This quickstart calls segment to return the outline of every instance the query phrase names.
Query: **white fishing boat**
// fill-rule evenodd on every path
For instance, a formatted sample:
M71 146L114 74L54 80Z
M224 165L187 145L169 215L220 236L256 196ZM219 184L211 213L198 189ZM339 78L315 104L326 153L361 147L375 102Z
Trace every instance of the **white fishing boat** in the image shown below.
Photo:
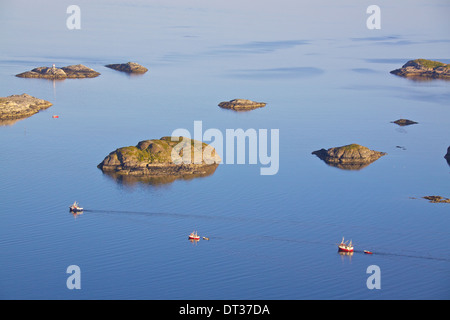
M76 201L69 207L70 211L71 212L75 212L73 213L82 212L83 210L83 208L79 206L79 205Z
M344 237L343 236L341 243L338 245L339 251L344 252L353 252L354 250L354 248L352 244L352 243L351 239L350 242L346 241L344 241Z

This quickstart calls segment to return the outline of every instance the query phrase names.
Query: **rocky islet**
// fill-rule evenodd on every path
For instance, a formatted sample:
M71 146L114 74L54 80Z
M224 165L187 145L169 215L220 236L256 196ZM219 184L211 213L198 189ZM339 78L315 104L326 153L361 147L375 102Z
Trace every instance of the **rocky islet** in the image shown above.
M81 78L94 78L100 75L100 73L92 69L81 64L76 65L72 65L60 68L54 66L50 67L41 67L35 68L30 71L27 71L16 75L17 77L24 78L40 78L57 80Z
M133 62L126 62L128 63L116 64L109 64L104 66L118 71L127 72L125 73L141 74L145 73L149 70L148 69L137 63Z
M439 79L450 80L450 64L446 64L438 61L429 60L425 59L414 59L416 60L411 60L404 64L401 68L393 70L389 73L404 77L418 80L435 79Z
M221 102L217 105L220 107L226 109L230 109L238 111L242 111L251 110L259 108L266 106L266 103L262 102L256 102L251 100L245 99L233 99L233 100Z
M53 104L48 101L41 99L36 98L30 95L24 93L20 95L13 95L6 97L0 97L0 120L8 120L25 118L30 116L42 110L49 108Z

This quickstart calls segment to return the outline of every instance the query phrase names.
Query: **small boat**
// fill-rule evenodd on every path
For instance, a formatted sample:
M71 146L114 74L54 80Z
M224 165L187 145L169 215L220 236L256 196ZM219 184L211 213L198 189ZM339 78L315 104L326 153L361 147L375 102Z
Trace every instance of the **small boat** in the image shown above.
M200 240L200 236L198 236L197 231L194 231L189 235L189 239L192 240Z
M202 239L206 240L210 240L209 239L208 237L202 237Z
M340 252L353 252L354 248L352 244L352 241L350 240L349 244L347 240L347 242L344 242L344 237L343 237L341 242L338 246Z
M82 212L83 210L83 208L79 206L79 205L76 201L69 207L70 211L70 212L74 212L74 213L78 212Z
M59 116L57 115L53 115L52 118L59 118Z
M373 254L373 252L366 250L364 250L364 253L367 254Z

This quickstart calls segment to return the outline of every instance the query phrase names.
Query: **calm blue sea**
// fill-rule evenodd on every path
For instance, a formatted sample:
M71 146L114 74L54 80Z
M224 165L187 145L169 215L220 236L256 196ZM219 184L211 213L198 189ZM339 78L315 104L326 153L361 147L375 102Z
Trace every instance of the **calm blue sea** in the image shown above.
M368 1L226 1L77 1L81 14L81 30L71 30L66 27L68 1L17 1L0 3L0 97L24 93L53 102L53 106L26 119L0 124L0 298L5 299L378 299L450 299L450 204L432 204L420 197L431 195L450 197L450 166L443 157L450 144L450 82L438 80L419 82L394 76L388 72L415 58L428 58L450 63L449 5L448 1L377 1L381 11L381 30L369 30L366 26ZM279 172L275 175L260 175L261 164L221 164L211 176L160 184L116 180L96 167L114 149L169 135L178 127L194 132L194 121L202 121L203 131L213 127L225 133L226 129L279 129ZM353 171L330 167L310 152L343 145L357 143L388 154L361 170ZM101 73L98 78L57 81L16 78L15 74L54 63L59 67L81 63ZM236 98L267 102L266 107L244 113L221 109L216 104ZM132 76L106 68L104 64L135 61L150 69L145 75ZM69 290L66 285L69 265L79 265L81 272L81 290ZM380 267L381 288L369 290L366 284L369 265ZM355 243L354 255L339 255L336 244L344 237ZM75 199L88 211L76 217L67 211ZM211 240L192 243L186 237L194 230ZM400 127L390 122L402 118L414 120L416 125ZM420 23L410 17L420 11ZM372 250L374 255L364 255L363 250Z

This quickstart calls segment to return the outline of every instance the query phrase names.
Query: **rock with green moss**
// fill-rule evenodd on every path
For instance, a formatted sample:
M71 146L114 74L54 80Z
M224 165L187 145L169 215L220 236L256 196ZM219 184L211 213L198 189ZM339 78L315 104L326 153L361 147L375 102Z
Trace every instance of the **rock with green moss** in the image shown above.
M222 108L235 110L238 111L252 110L258 108L264 107L267 104L263 102L256 102L251 100L243 99L234 99L232 100L219 103L218 106Z
M183 137L163 137L160 139L146 140L139 142L136 146L124 147L118 149L110 153L98 166L103 172L113 172L116 174L138 176L168 176L199 175L209 172L217 167L221 160L214 148L205 143Z
M0 97L0 120L4 121L5 120L19 119L28 117L40 111L41 110L49 108L53 104L43 99L39 99L24 93L25 94L19 95L13 95L6 97Z
M419 80L424 79L441 79L450 80L450 64L446 64L438 61L429 60L425 59L415 59L417 60L412 60L403 65L402 68L391 71L390 73L400 76Z
M133 62L126 62L128 63L116 64L109 64L105 66L107 67L116 70L128 73L132 73L141 74L145 73L149 70L148 69L137 63Z
M61 80L69 78L92 78L96 77L100 75L100 73L96 71L81 64L76 65L72 65L60 68L54 67L40 67L16 75L17 77L26 78L40 78L57 80Z
M335 167L348 170L358 170L363 168L367 166L378 159L382 156L387 154L383 152L375 151L371 150L366 147L356 144L351 144L344 146L340 147L336 147L328 149L323 149L312 152L315 155L328 164Z

